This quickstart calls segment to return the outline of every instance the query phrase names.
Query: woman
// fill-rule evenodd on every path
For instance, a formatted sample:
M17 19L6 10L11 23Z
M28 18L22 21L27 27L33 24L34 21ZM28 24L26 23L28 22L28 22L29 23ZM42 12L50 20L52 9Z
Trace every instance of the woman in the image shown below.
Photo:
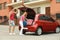
M27 16L27 12L24 12L22 16L20 18L19 24L21 27L21 29L19 34L22 35L23 35L23 29L28 29L23 27L27 25L27 24L25 20Z

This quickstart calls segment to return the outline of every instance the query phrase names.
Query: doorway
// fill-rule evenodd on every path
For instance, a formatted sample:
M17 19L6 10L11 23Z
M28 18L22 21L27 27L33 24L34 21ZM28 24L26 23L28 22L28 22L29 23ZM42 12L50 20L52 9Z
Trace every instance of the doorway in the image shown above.
M50 7L46 7L45 9L46 15L50 16Z

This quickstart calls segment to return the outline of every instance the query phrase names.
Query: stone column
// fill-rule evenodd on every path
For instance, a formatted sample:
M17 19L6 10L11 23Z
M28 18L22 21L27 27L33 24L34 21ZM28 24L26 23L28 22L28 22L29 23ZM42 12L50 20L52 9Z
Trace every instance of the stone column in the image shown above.
M18 12L16 16L17 16L17 21L16 22L18 26L19 23L20 15L20 11L21 10L17 9Z
M20 10L18 8L17 12L18 10L17 17L18 19L20 16Z

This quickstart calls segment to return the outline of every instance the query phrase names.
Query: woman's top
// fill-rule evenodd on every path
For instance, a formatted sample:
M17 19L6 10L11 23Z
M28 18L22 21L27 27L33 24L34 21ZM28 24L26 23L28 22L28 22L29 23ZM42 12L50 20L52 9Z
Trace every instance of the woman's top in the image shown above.
M25 16L23 14L20 18L20 21L24 21L25 20Z

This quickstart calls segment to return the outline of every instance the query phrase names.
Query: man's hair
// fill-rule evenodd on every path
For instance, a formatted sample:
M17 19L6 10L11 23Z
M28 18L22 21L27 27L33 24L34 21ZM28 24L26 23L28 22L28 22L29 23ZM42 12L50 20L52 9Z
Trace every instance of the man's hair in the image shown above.
M13 7L9 7L12 9L13 9Z
M14 9L15 12L18 10Z

